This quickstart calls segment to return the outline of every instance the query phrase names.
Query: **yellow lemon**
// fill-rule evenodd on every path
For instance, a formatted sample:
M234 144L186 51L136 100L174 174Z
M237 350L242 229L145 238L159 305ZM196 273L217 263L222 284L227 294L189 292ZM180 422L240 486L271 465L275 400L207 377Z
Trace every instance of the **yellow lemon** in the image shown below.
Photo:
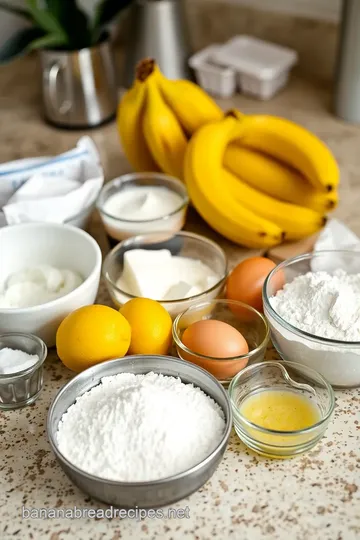
M143 298L136 298L129 301L120 309L120 313L125 317L130 324L131 328L131 341L129 349L129 354L156 354L163 355L167 354L171 344L172 338L172 320L169 314L163 306L154 300Z
M116 309L101 305L90 305L78 309L67 316L59 326L56 337L57 353L64 365L73 371L80 372L94 365L107 360L122 357L127 353L131 338L131 329L127 320Z

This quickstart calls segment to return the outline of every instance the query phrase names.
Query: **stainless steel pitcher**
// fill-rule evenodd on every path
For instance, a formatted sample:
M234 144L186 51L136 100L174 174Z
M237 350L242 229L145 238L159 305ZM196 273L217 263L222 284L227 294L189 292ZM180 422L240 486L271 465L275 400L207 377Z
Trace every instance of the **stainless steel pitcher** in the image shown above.
M95 127L108 121L115 116L117 104L117 90L114 63L110 42L106 41L94 47L71 52L52 50L40 50L40 55L42 67L42 81L43 99L46 119L51 123L61 127L72 128L82 128Z
M165 76L172 79L185 79L191 77L187 62L191 53L187 33L187 28L182 0L135 0L131 8L125 59L125 70L122 83L128 89L133 83L137 63L144 58L149 57L154 58Z

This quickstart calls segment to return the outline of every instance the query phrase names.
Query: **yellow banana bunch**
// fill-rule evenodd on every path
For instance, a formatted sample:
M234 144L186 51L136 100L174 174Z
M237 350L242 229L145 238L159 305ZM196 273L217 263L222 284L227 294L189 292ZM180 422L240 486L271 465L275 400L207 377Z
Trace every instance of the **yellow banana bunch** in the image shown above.
M170 80L165 78L157 68L156 74L158 86L165 101L175 114L186 133L191 136L195 131L208 122L222 119L223 112L210 96L203 91L198 85L186 80Z
M230 172L223 168L221 172L223 182L226 187L234 198L239 201L250 210L280 226L285 233L286 240L297 240L315 233L324 225L325 221L324 216L308 208L280 201L253 188L235 176Z
M339 170L335 158L327 146L315 135L301 126L283 118L273 116L261 115L245 116L236 110L231 112L242 122L246 124L243 137L241 139L241 145L263 152L286 163L303 174L310 184L317 190L325 192L331 192L337 188L339 181Z
M268 195L280 200L310 208L322 214L332 210L337 206L338 200L338 195L336 189L329 192L319 191L312 186L300 172L263 153L244 147L240 146L240 142L230 143L226 150L224 158L224 165L228 170L251 186Z
M187 141L186 137L177 119L172 111L162 99L160 92L155 81L152 77L148 82L147 87L147 99L146 108L144 113L143 126L144 135L149 149L156 162L165 173L181 178L183 177L183 164Z
M191 139L188 145L185 158L185 178L190 198L200 214L208 224L225 237L237 243L254 248L268 248L281 242L284 236L284 231L276 224L263 218L250 210L235 198L224 184L222 174L223 170L222 163L223 156L227 145L238 133L238 123L236 119L229 117L219 122L211 123L200 128Z
M138 66L133 87L123 96L118 108L118 128L125 153L134 169L138 171L152 171L161 170L182 179L184 156L188 138L200 127L209 122L221 119L223 115L222 111L216 104L200 87L189 81L172 81L165 78L153 60L145 59Z
M144 115L146 91L146 86L141 82L136 80L133 86L123 97L119 106L117 120L118 128L125 153L131 165L138 171L160 171L159 167L154 160L146 142L142 127Z
M227 117L200 128L188 143L185 158L185 179L191 200L202 217L216 230L231 240L252 248L268 247L285 239L296 240L312 234L319 230L325 222L325 212L337 204L336 188L339 178L336 162L327 147L312 134L290 122L274 117L245 116L233 111ZM288 136L283 150L279 141ZM272 156L282 159L288 166L274 160ZM287 133L276 133L277 128L285 130L286 125ZM263 140L271 140L266 149ZM265 155L256 150L266 151L270 155ZM245 144L249 143L250 150ZM304 140L300 140L301 133Z

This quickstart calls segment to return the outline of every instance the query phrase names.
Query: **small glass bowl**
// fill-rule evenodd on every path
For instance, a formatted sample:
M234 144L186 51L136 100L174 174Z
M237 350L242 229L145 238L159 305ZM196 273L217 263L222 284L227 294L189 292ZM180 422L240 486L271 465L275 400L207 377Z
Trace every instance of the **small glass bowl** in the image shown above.
M123 270L124 253L129 250L136 249L144 249L151 250L168 249L173 255L196 259L207 265L219 276L219 280L209 289L199 294L190 297L171 300L158 300L167 310L173 318L194 304L199 302L218 297L223 291L227 275L227 261L225 253L217 244L206 238L196 234L181 231L177 234L165 233L154 233L130 238L120 243L106 256L103 266L103 276L110 295L115 305L119 307L135 297L119 288L116 283Z
M24 370L8 374L0 374L0 409L8 410L23 407L32 403L36 400L42 390L43 382L43 364L47 356L47 348L44 342L35 335L22 333L8 333L0 335L0 349L8 348L25 352L32 355L36 355L40 358L34 365Z
M228 390L233 412L235 431L246 446L258 453L268 457L281 459L290 458L308 451L315 446L324 435L332 415L335 404L335 397L332 387L320 374L308 367L297 363L267 361L247 367L232 380ZM321 416L320 420L310 427L294 431L280 431L264 428L253 423L241 414L241 406L247 398L264 390L284 390L296 392L312 401L319 409Z
M171 231L174 233L181 230L185 222L189 200L186 188L184 184L176 178L159 173L146 172L144 173L133 173L124 175L109 182L102 188L97 202L97 206L105 229L110 238L118 242L134 236L151 232ZM172 212L156 219L146 220L134 220L122 219L117 216L111 215L104 210L104 206L107 200L115 194L135 186L153 186L164 187L180 195L181 199L180 205Z
M269 329L266 319L255 309L241 302L222 299L195 304L177 316L173 324L173 337L179 357L185 360L195 363L215 376L223 385L227 386L232 378L250 362L258 362L263 361L269 339ZM186 347L182 341L182 336L185 330L192 324L198 321L209 319L218 320L229 324L235 328L243 335L249 346L249 352L244 355L228 358L221 358L211 357L199 354Z

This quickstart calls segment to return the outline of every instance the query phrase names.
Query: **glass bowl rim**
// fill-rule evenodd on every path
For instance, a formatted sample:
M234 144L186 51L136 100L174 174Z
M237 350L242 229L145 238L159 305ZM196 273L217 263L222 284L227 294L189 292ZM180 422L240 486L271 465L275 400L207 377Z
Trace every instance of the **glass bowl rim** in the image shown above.
M317 257L322 255L334 253L348 255L358 255L360 258L360 252L349 250L319 250L314 252L310 252L290 258L278 264L267 276L263 285L263 302L266 309L275 320L286 329L294 333L299 336L320 344L324 344L334 346L340 346L345 349L350 349L356 347L360 347L360 341L344 341L327 338L319 336L309 333L294 326L281 317L274 309L271 305L267 291L268 286L273 276L280 270L298 262Z
M239 301L218 298L218 299L209 300L204 302L194 304L190 306L184 311L178 314L175 319L172 326L172 333L176 346L180 347L185 352L205 360L213 360L217 362L233 361L248 358L249 360L258 353L265 347L266 347L270 337L270 330L269 325L265 317L261 313L251 306ZM235 306L244 307L250 311L254 312L263 323L265 327L265 336L261 343L256 348L245 354L232 357L217 358L201 354L202 353L196 353L183 344L179 336L176 328L182 316L194 308L199 308L214 304L225 304L223 303Z
M287 437L311 432L322 426L326 426L330 419L335 407L335 394L333 388L322 375L313 369L296 362L269 360L256 363L246 367L237 374L231 381L228 390L228 395L233 411L234 421L236 419L248 427L257 430L262 433ZM235 402L234 395L236 385L240 376L259 367L264 368L273 366L280 368L281 373L284 373L284 368L288 366L302 370L308 370L320 378L326 389L330 400L330 404L325 414L321 417L319 421L309 427L297 430L287 431L281 431L263 427L256 424L245 418L240 412L238 407Z
M0 339L12 337L15 338L26 338L31 340L36 343L39 347L40 352L39 355L39 360L33 365L20 371L4 374L0 374L0 383L10 379L19 378L32 372L35 371L43 364L47 357L47 347L44 341L39 337L34 334L22 332L6 332L4 333L0 333ZM2 348L0 346L0 351Z
M100 191L96 201L96 207L100 214L120 223L131 224L150 224L150 223L166 221L184 209L189 205L189 197L187 193L186 187L180 180L175 177L162 173L149 172L149 173L144 172L142 173L128 173L115 178L105 184ZM171 185L176 185L181 188L183 192L181 196L182 200L181 205L171 212L160 217L146 220L139 220L123 219L106 212L103 208L105 201L101 203L100 198L106 194L113 185L126 183L138 179L155 178L156 177L165 180ZM176 191L170 187L169 188L172 192Z
M165 305L169 305L175 303L180 303L198 299L212 292L217 288L225 283L228 275L228 263L225 251L215 242L201 235L185 231L179 231L174 234L169 231L153 231L153 232L131 237L122 241L111 250L106 256L103 263L102 272L102 276L106 284L108 284L118 293L124 295L130 300L138 297L119 288L108 276L108 267L116 252L128 244L145 241L144 239L158 236L171 238L179 236L199 241L205 244L211 245L219 254L223 260L224 266L224 275L210 288L203 292L189 297L169 300L155 300L158 302Z

